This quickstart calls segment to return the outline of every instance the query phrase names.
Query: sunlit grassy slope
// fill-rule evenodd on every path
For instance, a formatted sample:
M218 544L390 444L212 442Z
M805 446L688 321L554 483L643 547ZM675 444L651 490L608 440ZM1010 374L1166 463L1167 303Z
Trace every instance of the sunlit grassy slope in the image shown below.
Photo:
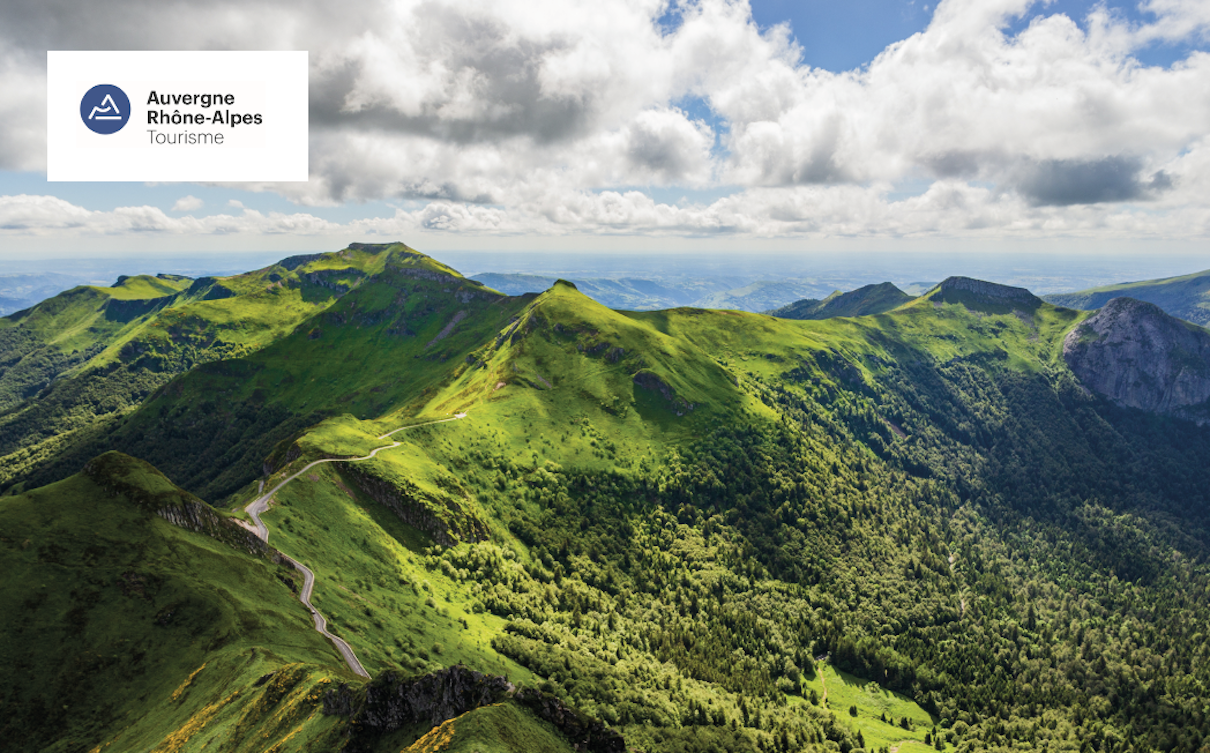
M194 367L187 375L161 389L126 421L87 427L67 435L51 433L45 446L26 446L13 454L10 478L59 452L54 461L31 473L30 483L46 483L111 446L147 459L208 499L224 496L256 475L275 444L327 418L349 413L367 419L415 402L444 381L465 354L501 328L522 304L470 282L430 258L401 246L361 248L319 256L289 271L275 265L257 279L229 278L223 284L252 288L286 270L302 279L297 290L284 278L246 296L205 302L206 306L251 298L258 302L247 311L223 310L232 317L224 326L274 334L257 352ZM173 332L175 308L153 323L152 329ZM338 297L325 285L352 286ZM279 325L272 325L274 306L281 307ZM194 317L198 312L185 306L178 316ZM216 312L207 312L207 322L223 319ZM294 308L295 297L310 309ZM317 303L306 304L313 291Z
M481 671L506 675L517 681L531 682L533 675L493 650L490 640L502 631L504 620L472 608L473 594L469 584L459 583L435 566L425 549L434 543L422 532L402 522L388 507L365 496L331 464L318 467L278 494L273 510L263 518L272 530L272 545L299 560L310 564L319 582L312 602L331 620L331 630L345 638L372 675L390 668L408 674L420 674L460 662Z
M914 741L923 745L926 734L931 736L936 730L938 720L909 698L881 687L877 682L860 679L824 663L820 665L816 675L804 684L839 720L861 735L867 749L880 749L898 745L906 753L913 749L902 744ZM935 750L930 739L930 744L921 750Z
M506 703L480 708L445 722L405 749L402 753L521 753L571 753L572 747L553 729L516 704Z
M206 363L252 353L293 332L301 322L328 307L382 269L391 253L408 253L405 246L354 246L339 253L294 257L262 269L230 277L192 280L171 275L126 277L110 288L80 286L0 321L0 485L6 485L75 444L89 441L174 375ZM73 463L87 458L75 455Z
M111 479L78 475L27 494L0 499L0 563L5 575L0 591L0 663L5 677L0 728L6 750L261 750L288 738L299 744L328 737L335 723L317 714L320 693L329 682L350 677L331 645L311 629L309 617L286 584L294 572L215 540L173 526L136 501L105 491ZM146 464L128 458L109 467L115 480L154 499L182 492Z
M543 494L513 494L517 486L540 488L555 479L583 473L632 484L671 464L700 437L722 426L776 425L779 418L761 396L789 370L807 368L816 389L856 389L875 384L896 360L980 359L1026 375L1061 369L1057 347L1062 334L1081 315L1045 305L1025 313L969 302L922 299L886 316L801 322L735 312L682 309L647 313L622 313L605 309L563 282L525 304L481 346L470 351L422 406L418 401L370 422L347 416L321 424L297 440L302 455L278 475L314 457L360 455L390 442L376 437L395 428L466 412L468 419L422 427L393 436L404 444L357 466L357 471L393 485L417 508L439 514L452 506L485 522L491 540L457 556L422 555L432 538L398 523L383 505L367 500L354 479L331 465L315 470L311 483L281 496L281 507L265 519L280 521L285 551L321 564L333 584L319 596L370 666L419 672L437 662L458 660L479 668L542 681L491 648L508 624L482 611L486 593L457 564L466 556L491 568L543 569L516 534L518 519L543 517ZM922 739L936 721L912 701L848 676L835 675L838 696L829 696L836 722L880 746ZM339 539L359 541L358 550L334 557L330 546ZM660 743L633 726L626 733L658 750ZM849 700L860 708L857 720L848 715ZM910 731L894 726L904 717L912 720ZM884 712L896 718L890 725L874 717ZM312 516L333 530L315 530ZM438 660L430 641L444 652ZM580 511L590 521L593 508Z

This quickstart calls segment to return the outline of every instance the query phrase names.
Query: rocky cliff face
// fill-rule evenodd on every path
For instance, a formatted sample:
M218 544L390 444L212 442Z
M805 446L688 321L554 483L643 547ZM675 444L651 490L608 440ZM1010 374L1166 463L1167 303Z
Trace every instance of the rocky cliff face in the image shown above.
M962 303L967 305L978 304L1007 307L1018 310L1033 310L1042 304L1042 300L1024 288L1003 285L961 276L952 276L941 282L932 297L936 301Z
M416 488L403 488L354 464L344 464L341 470L344 476L369 497L391 509L403 522L429 535L436 542L444 546L453 546L462 541L475 542L487 540L491 534L485 522L451 496L447 495L439 499L430 499L420 494Z
M1117 298L1110 301L1097 313L1073 329L1064 340L1064 357L1068 365L1088 389L1105 396L1120 405L1182 416L1203 422L1207 420L1206 402L1210 399L1210 332L1167 315L1158 306L1128 298Z
M349 737L342 749L343 753L368 753L383 736L412 725L432 728L445 721L486 705L511 700L525 706L538 717L550 723L566 738L574 750L589 753L626 753L624 737L603 723L564 703L554 696L532 689L516 688L504 677L476 672L459 664L416 679L405 679L390 670L368 683L360 692L345 684L326 692L323 701L323 714L349 718Z
M83 473L108 494L122 496L135 505L164 519L176 526L212 537L233 547L257 556L276 555L254 532L221 515L208 504L174 484L150 464L119 452L111 451L90 460L83 468Z

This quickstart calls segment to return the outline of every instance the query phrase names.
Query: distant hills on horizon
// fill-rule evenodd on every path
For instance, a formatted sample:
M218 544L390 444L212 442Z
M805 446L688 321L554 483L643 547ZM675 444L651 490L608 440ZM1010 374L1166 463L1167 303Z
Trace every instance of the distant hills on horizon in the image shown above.
M846 290L831 287L819 280L800 278L750 280L743 277L707 274L697 277L680 274L668 277L623 275L613 276L594 276L485 272L468 277L507 295L539 293L552 287L560 276L574 282L582 293L606 306L617 310L648 311L683 307L747 311L794 319L817 319L882 313L930 291L939 282L873 283ZM1210 325L1210 269L1183 275L1098 286L1071 292L1041 294L1041 298L1050 303L1080 310L1097 310L1114 297L1126 296L1157 305L1167 313L1205 327ZM83 273L33 272L0 275L0 317L27 309L60 293L82 285L105 287L94 270Z

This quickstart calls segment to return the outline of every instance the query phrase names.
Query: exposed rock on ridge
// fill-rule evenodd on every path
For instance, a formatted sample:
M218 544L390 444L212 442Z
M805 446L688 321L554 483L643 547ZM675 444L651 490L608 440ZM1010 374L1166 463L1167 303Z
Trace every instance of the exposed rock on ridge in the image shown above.
M490 537L490 531L485 523L451 497L425 502L425 498L415 488L409 489L403 488L364 469L355 464L344 464L341 470L344 476L366 495L389 508L405 523L427 534L436 542L444 546L453 546L462 541L476 542L486 540Z
M275 552L253 532L244 528L234 521L221 515L202 500L175 485L150 464L116 451L110 451L90 460L83 468L83 473L109 494L122 496L136 506L154 514L181 528L206 535L254 555L265 555Z
M1120 405L1156 412L1173 414L1205 422L1208 412L1189 410L1210 400L1210 332L1172 317L1153 304L1122 297L1110 300L1100 311L1073 329L1064 340L1064 359L1086 387Z
M350 736L343 749L344 753L361 753L372 750L380 737L408 726L420 724L431 728L475 709L510 699L530 709L535 715L556 727L577 751L592 753L622 753L626 750L623 737L603 723L565 704L556 697L530 689L517 689L504 677L477 672L461 665L456 665L422 677L405 680L391 670L374 679L359 693L346 684L325 693L323 701L323 713L350 718Z
M952 276L940 283L937 290L941 297L946 298L948 294L969 294L985 300L1024 305L1032 308L1043 303L1040 299L1028 290L1024 288L1004 285L960 276Z

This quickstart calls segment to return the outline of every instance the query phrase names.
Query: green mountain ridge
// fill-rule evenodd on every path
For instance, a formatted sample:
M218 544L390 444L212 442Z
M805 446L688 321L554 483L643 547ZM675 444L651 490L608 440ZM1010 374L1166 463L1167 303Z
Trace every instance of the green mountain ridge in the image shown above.
M108 740L111 749L173 749L172 740L189 737L196 746L208 741L221 750L262 750L263 740L281 740L297 733L300 741L326 735L332 721L308 718L318 707L316 691L345 674L308 663L334 653L294 601L292 576L263 556L250 555L210 537L171 525L157 510L193 498L143 462L111 453L91 464L90 470L27 494L6 498L0 506L0 555L7 575L0 599L6 619L1 627L5 674L19 681L6 683L0 727L9 750L89 750Z
M1066 344L1097 323L1092 315L1048 304L1022 289L958 277L876 315L794 320L727 310L612 311L561 280L539 295L504 297L403 246L350 248L370 270L355 285L259 350L190 368L91 436L64 436L58 454L10 477L36 491L0 499L0 515L75 503L92 479L71 473L113 448L144 459L120 464L151 490L174 494L159 470L182 486L175 505L210 501L223 519L317 458L347 458L311 468L281 489L264 517L274 547L315 571L314 604L377 680L358 683L285 587L257 630L231 632L232 646L269 646L288 630L307 634L283 665L310 684L339 676L351 694L460 665L534 689L618 730L639 751L942 750L1198 751L1210 735L1203 702L1210 663L1201 633L1209 616L1210 428L1130 404L1089 377ZM427 730L400 727L369 745L374 750L522 750L548 738L525 709L484 705ZM331 749L352 744L341 694L310 692L291 699L281 750ZM149 717L183 751L219 744L196 713ZM204 710L259 693L251 670L193 692ZM57 565L34 557L8 589L12 614L22 614L40 576ZM223 573L268 567L265 558L169 525L173 537L193 537L247 563ZM236 737L276 717L278 708L247 701ZM96 707L93 740L115 744L117 711ZM1190 369L1204 357L1161 338L1154 346ZM1169 320L1128 309L1120 326L1169 327ZM190 660L235 661L199 639ZM23 711L25 723L49 746L57 732ZM1113 350L1097 354L1097 374L1127 363ZM132 690L118 690L123 709L153 709ZM126 508L162 529L157 503ZM344 263L333 253L297 263L304 270ZM80 591L81 570L55 588L62 595ZM90 648L63 643L63 667ZM156 669L163 687L180 687L181 674ZM28 551L0 525L12 557ZM511 727L524 729L528 744L503 739ZM27 646L32 637L17 631L6 645ZM1147 371L1159 384L1181 372Z
M761 280L746 283L741 279L721 277L650 279L628 277L608 278L574 276L573 281L583 293L609 308L625 310L657 310L683 306L740 310L757 312L792 301L810 291L818 289L818 284L809 280ZM490 273L475 274L472 278L509 295L541 292L554 285L558 278L546 275Z
M890 282L885 282L861 287L849 292L835 291L823 300L804 299L788 305L765 312L771 316L790 319L823 319L841 316L862 316L886 313L913 299Z
M340 253L292 257L257 271L232 277L171 281L177 293L143 298L166 284L159 278L129 277L113 289L77 288L37 306L22 316L0 319L0 339L6 338L5 369L0 374L0 390L8 391L10 407L0 414L0 486L8 486L41 463L64 453L64 438L71 437L89 450L71 455L62 467L70 471L113 444L106 433L117 429L115 422L182 372L209 373L205 367L258 351L279 341L322 337L322 329L311 327L303 334L296 329L386 270L387 258L401 259L399 269L414 275L450 275L449 269L398 244L353 245ZM292 419L286 412L253 416L254 432ZM291 426L293 431L320 420L311 408ZM355 316L363 324L368 314L344 307L337 316ZM138 315L114 317L115 307ZM175 478L188 479L173 467L168 470ZM374 302L380 311L388 300ZM200 421L215 420L212 411Z
M1077 292L1049 295L1044 298L1054 304L1085 310L1100 309L1115 297L1128 297L1157 305L1169 314L1205 327L1210 326L1210 270L1181 276L1105 286Z
M0 485L10 485L15 476L62 452L64 437L96 435L178 374L204 364L251 353L291 333L303 320L327 308L378 268L389 246L354 245L340 253L290 258L264 269L232 277L191 280L174 275L123 277L111 288L80 286L0 321L0 469Z

